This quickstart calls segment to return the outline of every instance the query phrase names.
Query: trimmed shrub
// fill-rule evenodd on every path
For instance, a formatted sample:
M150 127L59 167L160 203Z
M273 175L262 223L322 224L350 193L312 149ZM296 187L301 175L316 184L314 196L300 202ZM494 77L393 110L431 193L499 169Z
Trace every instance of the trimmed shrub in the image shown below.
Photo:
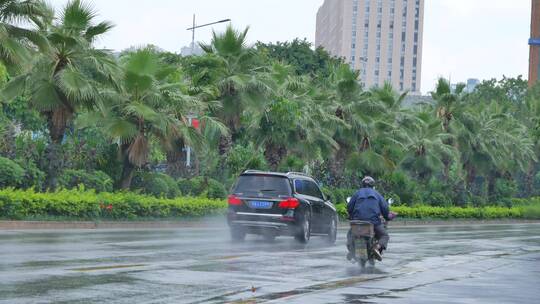
M229 152L225 160L225 164L228 169L233 176L235 176L247 169L258 169L262 170L267 168L266 161L262 152L251 145L246 146L242 145L235 145Z
M131 188L135 190L138 189L142 190L143 193L153 195L157 197L162 197L173 198L181 195L182 192L179 189L177 182L171 177L165 174L161 173L157 173L139 172L133 179Z
M208 198L215 199L225 199L227 196L227 191L224 186L224 185L215 180L211 179L208 180L207 196Z
M58 179L58 183L61 188L71 189L79 187L79 185L83 185L87 189L93 189L99 192L112 191L113 187L113 183L111 179L108 175L103 172L99 171L88 172L83 170L66 169L61 174Z
M9 187L16 187L20 186L23 180L25 173L24 169L15 162L7 158L0 157L0 188Z
M393 193L395 200L395 196L399 196L399 200L400 204L405 204L409 205L418 200L418 191L416 183L409 177L403 172L399 171L395 171L380 178L377 187L380 188L380 193Z
M540 218L540 204L538 208L535 206L529 210L530 207L512 207L512 208L492 206L484 207L440 207L421 205L415 206L392 206L391 211L398 213L399 218L408 219L484 219L521 218ZM347 218L347 214L346 205L337 205L339 215L343 218Z
M200 176L190 179L179 179L177 183L179 189L184 195L197 196L204 196L210 198L225 198L228 193L224 185L215 179Z
M492 200L496 201L500 201L506 198L510 198L514 196L517 192L517 186L516 182L511 180L505 179L497 179L495 183L494 191Z
M0 190L0 216L4 218L16 219L42 217L51 216L84 219L126 219L149 218L164 218L198 216L203 216L215 214L223 214L228 204L223 200L215 200L203 198L183 197L172 199L159 198L128 192L117 193L71 190L65 189L49 193L38 193L31 189L27 190L16 190L7 188Z
M46 174L38 168L34 161L30 160L24 161L26 160L18 159L14 160L24 169L24 175L21 182L21 188L31 188L33 187L37 189L42 189L46 179Z

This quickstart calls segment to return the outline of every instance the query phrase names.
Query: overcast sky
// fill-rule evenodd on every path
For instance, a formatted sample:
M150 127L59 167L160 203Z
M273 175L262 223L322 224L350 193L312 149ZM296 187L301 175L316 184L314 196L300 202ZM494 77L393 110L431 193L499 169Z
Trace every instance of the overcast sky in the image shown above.
M528 41L530 29L530 0L425 0L424 43L422 69L422 93L431 91L438 76L450 77L453 82L464 81L468 78L488 79L493 77L500 78L505 75L514 77L520 75L527 77L528 69ZM100 46L116 50L152 43L166 50L177 52L191 42L191 32L185 30L191 25L193 13L197 14L197 23L201 24L230 17L234 26L240 28L250 25L249 41L254 42L258 40L265 42L285 41L299 37L314 42L316 13L323 0L92 0L91 2L99 14L98 20L110 20L117 26L99 42ZM196 31L196 41L209 41L212 28L204 28ZM57 8L63 7L68 0L48 0ZM216 25L213 30L219 31L224 29L226 25Z

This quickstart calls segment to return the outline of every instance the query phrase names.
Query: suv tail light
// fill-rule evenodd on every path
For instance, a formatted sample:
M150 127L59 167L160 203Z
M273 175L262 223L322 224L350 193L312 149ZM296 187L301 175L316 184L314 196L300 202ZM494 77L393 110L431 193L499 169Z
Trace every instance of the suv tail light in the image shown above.
M300 202L295 198L289 198L280 202L279 203L279 208L286 209L293 209L297 208L300 204Z
M229 195L228 198L228 204L231 205L241 205L242 203L242 202L239 198L234 195Z

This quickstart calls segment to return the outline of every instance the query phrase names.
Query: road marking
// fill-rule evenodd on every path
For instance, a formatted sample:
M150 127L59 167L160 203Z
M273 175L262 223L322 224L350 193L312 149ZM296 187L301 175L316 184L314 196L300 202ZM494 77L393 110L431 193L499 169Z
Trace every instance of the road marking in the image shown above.
M76 268L70 269L68 270L84 272L93 271L105 270L116 269L128 268L137 267L146 266L146 264L133 264L131 265L120 265L100 266L83 268Z

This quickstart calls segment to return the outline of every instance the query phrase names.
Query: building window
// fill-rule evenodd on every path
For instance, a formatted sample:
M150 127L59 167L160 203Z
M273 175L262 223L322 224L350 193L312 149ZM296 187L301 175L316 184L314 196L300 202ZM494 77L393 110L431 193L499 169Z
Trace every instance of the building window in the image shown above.
M374 72L375 76L379 76L379 70L375 70L375 74Z

